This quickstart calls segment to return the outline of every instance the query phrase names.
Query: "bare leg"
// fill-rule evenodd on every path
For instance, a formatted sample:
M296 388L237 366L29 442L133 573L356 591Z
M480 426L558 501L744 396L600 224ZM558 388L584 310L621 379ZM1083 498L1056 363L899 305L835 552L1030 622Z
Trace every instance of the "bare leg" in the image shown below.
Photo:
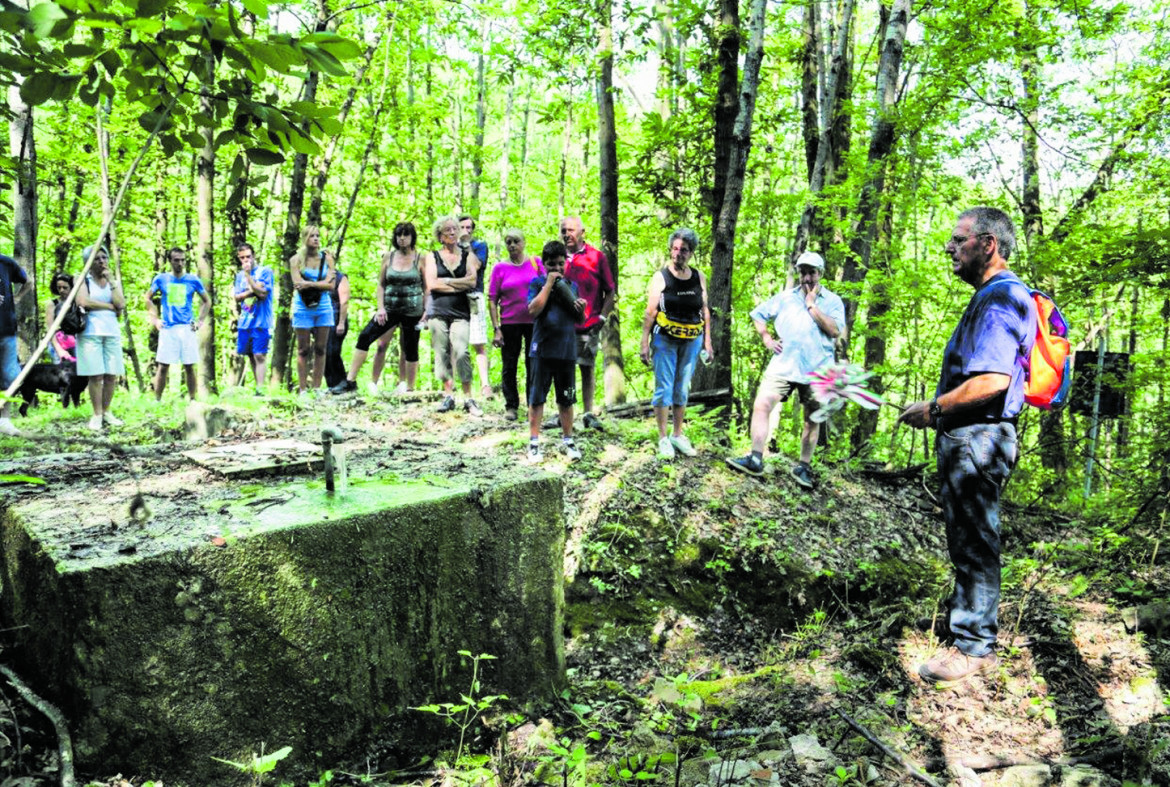
M685 406L676 405L672 406L673 420L673 436L677 438L682 436L682 431L685 418ZM660 425L660 435L664 435L665 433Z
M412 392L415 388L419 363L402 361L402 364L405 368L405 376L400 379L405 379L407 385L407 389Z
M315 390L320 387L325 365L329 335L335 328L326 326L313 329L314 338L313 349L313 366L312 386Z
M573 431L573 419L574 409L572 404L562 406L558 405L560 420L562 431L564 437L572 437Z
M806 408L805 419L802 432L800 456L800 462L807 464L811 461L812 455L818 441L820 424L807 419L809 414Z
M117 387L117 377L114 375L103 375L104 380L102 396L103 404L103 413L108 413L110 410L113 396Z
M186 381L189 397L192 401L196 399L197 391L197 386L195 366L194 364L184 366Z
M751 427L752 450L763 454L766 448L769 432L769 421L772 411L779 402L778 397L757 394L753 407Z
M368 355L368 351L354 349L347 378L350 383L356 381L357 376Z
M266 381L266 354L257 354L252 356L252 363L255 381L258 389L263 389Z
M374 356L371 377L371 381L376 384L379 382L381 375L383 371L390 342L394 334L395 329L391 329L378 340ZM351 379L356 379L356 375Z
M491 398L492 392L489 376L489 364L486 349L486 345L472 345L472 349L475 354L477 367L481 384L481 395L485 398Z
M312 350L310 343L311 339L311 333L309 329L296 329L297 347L297 367L298 393L304 392L307 388L307 381L309 364L309 360Z
M543 418L544 404L530 406L528 410L528 416L530 431L530 438L535 440L540 438L541 425Z
M665 406L656 406L653 408L660 440L667 436L667 416L668 408Z
M105 409L104 375L94 375L89 377L87 388L94 415L99 417L103 416ZM165 368L160 365L160 369Z
M594 396L595 388L595 367L591 366L580 366L582 383L581 388L583 408L583 413L593 413Z
M156 400L160 400L166 388L169 366L166 364L158 363L154 383L154 389ZM100 377L91 377L90 382L91 386L95 379L100 379ZM91 401L93 398L93 392L91 388ZM94 412L100 416L101 412Z

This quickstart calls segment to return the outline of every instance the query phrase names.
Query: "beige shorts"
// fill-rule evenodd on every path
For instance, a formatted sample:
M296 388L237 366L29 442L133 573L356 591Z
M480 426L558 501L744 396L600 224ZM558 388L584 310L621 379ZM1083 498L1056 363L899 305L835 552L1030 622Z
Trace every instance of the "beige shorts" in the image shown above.
M819 404L813 395L810 385L770 376L765 374L760 384L757 397L775 397L778 403L786 401L795 390L799 394L799 399L806 408L806 412L810 413L819 408Z
M472 346L481 346L487 344L487 310L485 297L480 293L474 293L479 297L473 297L471 293L468 298L470 310L468 343Z
M594 367L600 344L600 325L585 332L577 333L577 365L584 367Z

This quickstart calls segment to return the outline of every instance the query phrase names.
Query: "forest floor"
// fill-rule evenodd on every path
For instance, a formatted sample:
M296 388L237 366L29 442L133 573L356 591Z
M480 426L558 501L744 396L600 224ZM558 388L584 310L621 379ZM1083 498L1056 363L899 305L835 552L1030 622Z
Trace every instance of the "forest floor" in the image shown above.
M939 645L912 623L934 613L949 587L949 570L931 475L886 472L858 465L818 466L818 489L803 492L787 474L790 459L776 457L762 480L734 473L722 459L734 453L712 415L693 414L687 429L701 454L665 463L655 458L653 426L649 418L604 418L604 429L578 431L585 459L571 463L557 452L555 434L546 431L543 470L561 476L565 494L566 650L569 684L559 701L544 707L492 707L462 761L449 765L450 752L436 751L429 770L404 775L390 757L340 765L313 785L408 783L758 785L875 785L917 783L977 785L1170 784L1170 633L1129 635L1118 612L1123 606L1168 596L1170 569L1154 533L1120 532L1112 524L1008 505L1004 518L1005 565L999 668L949 690L925 684L915 670ZM434 414L434 401L396 402L392 398L256 399L239 392L224 397L234 421L214 442L309 436L328 421L348 432L351 452L385 450L397 437L476 455L506 455L523 462L527 429L504 421L499 399L486 404L484 418ZM5 686L0 699L0 787L56 784L56 737L42 716ZM88 412L58 410L44 406L24 423L41 443L0 440L5 456L28 456L28 473L36 475L38 453L79 449ZM147 403L143 398L118 409L127 424L109 437L145 446L181 439L181 402ZM896 763L846 722L847 716L905 761ZM145 781L92 773L95 784L123 787Z

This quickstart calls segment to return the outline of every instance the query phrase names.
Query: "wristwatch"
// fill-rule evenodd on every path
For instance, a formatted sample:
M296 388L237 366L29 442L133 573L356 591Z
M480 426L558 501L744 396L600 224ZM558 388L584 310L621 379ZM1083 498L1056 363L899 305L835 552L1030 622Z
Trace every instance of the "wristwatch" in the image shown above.
M942 409L937 400L932 400L929 405L929 414L932 423L937 421L942 416Z

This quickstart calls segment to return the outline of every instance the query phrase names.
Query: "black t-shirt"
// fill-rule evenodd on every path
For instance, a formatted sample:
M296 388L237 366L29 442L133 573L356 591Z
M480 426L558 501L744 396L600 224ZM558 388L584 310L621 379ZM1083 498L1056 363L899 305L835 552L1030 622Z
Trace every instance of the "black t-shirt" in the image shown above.
M561 302L550 292L544 311L535 317L530 354L535 357L571 360L575 361L577 347L576 330L577 312ZM547 280L547 276L541 276L532 280L529 285L528 298L529 303L541 292ZM574 296L577 297L578 291L575 283L564 280L570 287Z

